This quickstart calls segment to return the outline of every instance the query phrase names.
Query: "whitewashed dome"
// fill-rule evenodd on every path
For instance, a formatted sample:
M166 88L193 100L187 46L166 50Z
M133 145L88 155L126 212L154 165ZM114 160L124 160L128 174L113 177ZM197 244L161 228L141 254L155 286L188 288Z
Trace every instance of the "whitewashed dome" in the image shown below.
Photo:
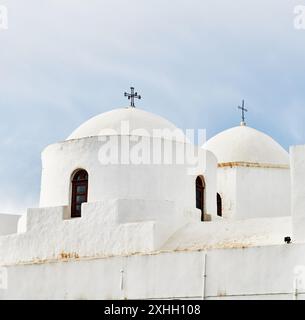
M202 147L214 153L218 160L218 163L233 163L237 162L254 163L264 164L283 165L289 165L289 153L279 144L276 141L266 134L250 127L243 125L231 128L220 133L213 137L204 144Z
M87 137L110 135L128 135L158 137L160 130L164 130L162 137L172 140L181 141L185 139L184 133L171 122L159 116L143 110L132 107L128 107L124 108L121 108L100 114L90 119L77 128L66 140L79 139ZM128 126L126 127L127 122Z

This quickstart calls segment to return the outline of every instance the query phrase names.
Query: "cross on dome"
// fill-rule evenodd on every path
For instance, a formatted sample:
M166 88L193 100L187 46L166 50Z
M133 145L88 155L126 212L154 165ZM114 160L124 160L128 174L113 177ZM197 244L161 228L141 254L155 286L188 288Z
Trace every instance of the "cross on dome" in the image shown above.
M240 109L242 113L242 120L241 125L244 126L246 125L245 118L245 112L249 112L248 111L245 107L245 104L243 99L242 102L242 106L238 106L238 109Z
M124 96L129 98L127 99L131 101L130 104L131 107L135 107L134 99L136 98L140 100L141 98L140 94L139 96L137 92L134 92L134 87L130 87L131 91L131 93L129 93L125 92L124 95Z

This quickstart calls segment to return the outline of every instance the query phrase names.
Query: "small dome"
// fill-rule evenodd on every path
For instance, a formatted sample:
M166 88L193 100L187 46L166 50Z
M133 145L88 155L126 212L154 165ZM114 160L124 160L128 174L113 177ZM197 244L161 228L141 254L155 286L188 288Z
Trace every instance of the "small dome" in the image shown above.
M184 141L185 137L182 130L178 129L174 124L161 117L137 108L127 107L113 110L96 116L90 119L77 128L67 139L68 140L85 138L86 137L112 135L130 135L141 136L160 137L160 130L164 130L161 136L168 139L178 141Z
M257 130L247 126L239 126L224 131L218 134L206 142L202 147L214 153L218 160L218 163L242 162L251 163L269 164L278 165L289 165L289 153L273 139L269 136Z

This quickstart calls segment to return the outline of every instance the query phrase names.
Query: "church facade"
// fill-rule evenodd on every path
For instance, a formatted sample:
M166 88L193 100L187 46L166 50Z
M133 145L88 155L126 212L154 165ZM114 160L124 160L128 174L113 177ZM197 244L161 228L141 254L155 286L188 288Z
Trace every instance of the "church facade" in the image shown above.
M131 106L101 114L85 122L64 141L50 145L42 153L42 168L40 206L29 210L23 216L0 215L0 299L274 299L304 299L305 292L305 146L291 147L289 153L269 136L244 124L224 131L199 146L168 120Z

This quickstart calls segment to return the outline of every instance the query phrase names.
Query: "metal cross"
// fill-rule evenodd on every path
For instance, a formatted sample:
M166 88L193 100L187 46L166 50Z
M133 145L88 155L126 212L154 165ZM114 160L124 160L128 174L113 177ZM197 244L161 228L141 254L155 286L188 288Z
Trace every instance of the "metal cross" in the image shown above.
M245 107L245 104L243 99L242 101L242 107L238 106L238 110L239 108L242 112L242 124L245 125L245 112L249 112L248 111Z
M128 97L128 100L131 100L130 105L131 107L135 107L134 99L136 98L140 100L141 98L140 94L139 96L137 92L134 92L134 87L129 88L131 89L131 93L129 93L125 92L124 95L126 97Z

